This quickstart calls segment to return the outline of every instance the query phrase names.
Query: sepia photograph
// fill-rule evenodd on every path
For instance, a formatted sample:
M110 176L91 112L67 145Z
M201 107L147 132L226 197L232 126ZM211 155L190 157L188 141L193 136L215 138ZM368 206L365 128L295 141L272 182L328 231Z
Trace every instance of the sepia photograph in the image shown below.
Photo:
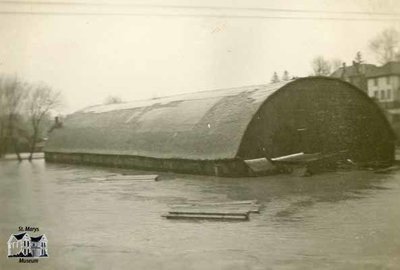
M99 269L225 270L400 269L400 1L396 0L116 0L0 0L0 270L38 269L42 270Z

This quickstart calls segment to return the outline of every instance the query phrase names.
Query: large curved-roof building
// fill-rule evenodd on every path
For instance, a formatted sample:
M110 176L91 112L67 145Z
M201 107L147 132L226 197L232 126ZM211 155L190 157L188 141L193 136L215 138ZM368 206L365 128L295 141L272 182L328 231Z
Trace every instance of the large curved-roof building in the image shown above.
M377 105L363 92L350 84L337 79L321 77L308 77L287 82L185 94L142 101L90 107L68 116L62 126L52 132L45 148L46 161L83 163L204 174L235 175L247 175L249 170L243 160L265 157L268 159L300 152L309 153L333 153L345 150L347 158L355 162L393 162L395 137L387 121Z

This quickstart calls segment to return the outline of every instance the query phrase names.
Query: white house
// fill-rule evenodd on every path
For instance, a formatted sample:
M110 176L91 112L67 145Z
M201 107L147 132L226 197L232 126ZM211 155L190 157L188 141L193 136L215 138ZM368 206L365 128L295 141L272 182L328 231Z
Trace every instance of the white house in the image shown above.
M338 69L330 75L334 77L340 78L357 86L366 92L368 96L376 100L380 106L380 107L384 109L386 117L400 138L400 62L389 62L381 66L377 66L369 64L354 64L348 67L345 66Z
M367 79L368 95L374 98L382 104L385 108L390 109L395 108L399 106L400 98L400 62L390 62L378 68L366 75Z
M381 104L384 109L400 108L400 62L389 62L381 66L377 66L370 64L354 64L348 67L344 66L338 69L330 75L333 77L340 78L353 84L365 91L371 98L373 98Z
M387 117L392 126L396 131L398 135L400 135L399 131L400 117L400 62L390 62L376 69L367 76L368 95L378 101L381 107L385 109Z
M26 232L18 234L12 234L7 242L8 246L8 257L48 257L48 251L47 247L48 241L45 235L43 235L36 237L30 237Z

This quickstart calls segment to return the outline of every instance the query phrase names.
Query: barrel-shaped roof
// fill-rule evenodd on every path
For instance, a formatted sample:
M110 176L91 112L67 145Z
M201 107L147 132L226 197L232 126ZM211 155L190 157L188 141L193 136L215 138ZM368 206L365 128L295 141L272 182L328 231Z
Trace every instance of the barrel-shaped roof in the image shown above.
M45 152L88 153L99 154L130 155L159 158L193 159L197 160L218 159L229 159L234 158L240 145L241 139L251 119L262 103L272 94L289 82L281 82L275 84L248 86L244 87L201 92L178 95L162 98L116 104L95 106L87 108L72 114L66 118L62 128L56 129L52 132L45 148Z
M161 98L117 104L95 106L84 109L68 116L65 120L62 127L53 130L45 148L46 152L103 154L116 155L128 155L166 159L214 160L231 159L236 158L243 138L249 124L260 107L274 94L284 89L286 84L294 84L301 88L302 82L306 80L316 84L320 82L330 80L337 86L337 82L346 83L332 78L310 77L287 82L264 85L260 85L185 94Z

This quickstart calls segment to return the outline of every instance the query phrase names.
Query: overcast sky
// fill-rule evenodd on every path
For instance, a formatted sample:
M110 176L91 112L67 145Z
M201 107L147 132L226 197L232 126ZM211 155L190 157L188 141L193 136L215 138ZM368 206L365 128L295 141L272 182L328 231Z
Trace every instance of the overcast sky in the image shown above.
M400 30L400 21L393 15L380 15L376 13L400 12L400 1L384 0L331 0L285 0L257 0L247 1L221 0L207 1L203 0L181 1L162 0L121 2L89 0L76 5L51 3L59 0L50 0L44 4L29 4L30 0L21 4L5 3L0 5L0 73L15 75L30 82L44 82L63 93L64 101L63 114L91 105L102 103L108 95L118 95L124 100L131 100L158 97L172 94L256 84L268 83L274 71L281 75L285 69L295 76L305 76L311 73L310 63L313 57L321 55L330 59L337 58L350 63L357 51L361 51L367 62L375 63L375 59L368 49L368 41L383 29L393 26ZM205 9L200 6L220 6L247 9ZM303 12L304 10L325 11L339 11L344 13ZM272 11L267 8L288 9L292 11ZM158 7L172 4L173 8ZM136 4L146 4L142 8ZM347 12L365 12L369 14Z

